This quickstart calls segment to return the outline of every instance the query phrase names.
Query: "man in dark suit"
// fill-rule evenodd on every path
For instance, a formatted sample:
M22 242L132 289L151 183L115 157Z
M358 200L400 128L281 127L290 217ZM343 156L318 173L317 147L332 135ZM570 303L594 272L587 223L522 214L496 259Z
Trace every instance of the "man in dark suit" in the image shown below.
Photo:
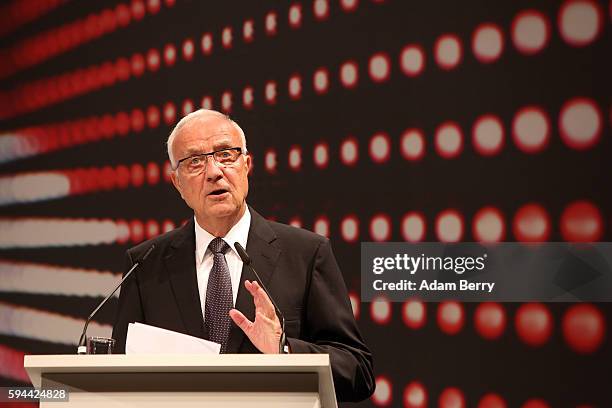
M233 244L238 242L245 247L264 285L275 300L286 320L287 353L329 353L337 397L341 401L357 401L369 397L374 389L371 353L364 343L353 316L345 284L327 239L311 232L266 220L246 204L251 157L247 153L245 136L239 126L225 115L218 112L202 109L188 115L179 122L168 139L168 151L173 171L170 177L181 196L194 211L194 219L181 227L128 250L128 268L154 243L156 248L132 277L128 279L121 290L117 317L113 332L120 352L124 352L128 323L139 322L215 341L221 344L221 353L278 353L282 330L272 303L250 270L243 266Z

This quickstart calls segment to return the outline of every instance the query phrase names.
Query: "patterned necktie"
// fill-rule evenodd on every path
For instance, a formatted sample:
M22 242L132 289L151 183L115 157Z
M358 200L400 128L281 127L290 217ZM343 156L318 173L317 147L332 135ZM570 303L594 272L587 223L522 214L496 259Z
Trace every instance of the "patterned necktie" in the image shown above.
M231 280L228 266L224 254L231 247L221 238L217 237L210 242L209 247L213 254L214 262L210 272L207 286L205 306L205 325L209 335L209 340L221 344L221 354L226 352L231 323L229 312L233 307L233 300Z

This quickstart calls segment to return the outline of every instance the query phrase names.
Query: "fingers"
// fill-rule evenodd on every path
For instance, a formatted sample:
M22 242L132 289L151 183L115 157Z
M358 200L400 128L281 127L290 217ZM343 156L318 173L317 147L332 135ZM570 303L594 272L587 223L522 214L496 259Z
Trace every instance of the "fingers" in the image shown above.
M254 323L249 320L243 313L236 309L231 309L229 313L230 317L239 328L248 335L252 330Z
M276 315L274 307L267 294L259 284L257 281L252 281L245 280L245 287L249 292L253 296L256 309L260 311L269 318L274 318Z

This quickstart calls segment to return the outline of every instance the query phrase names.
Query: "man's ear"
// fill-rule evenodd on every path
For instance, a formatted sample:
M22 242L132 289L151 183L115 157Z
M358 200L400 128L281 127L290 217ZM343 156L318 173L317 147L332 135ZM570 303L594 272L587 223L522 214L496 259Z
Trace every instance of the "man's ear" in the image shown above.
M245 163L247 175L249 175L252 167L252 158L250 154L246 154L248 155L245 155Z

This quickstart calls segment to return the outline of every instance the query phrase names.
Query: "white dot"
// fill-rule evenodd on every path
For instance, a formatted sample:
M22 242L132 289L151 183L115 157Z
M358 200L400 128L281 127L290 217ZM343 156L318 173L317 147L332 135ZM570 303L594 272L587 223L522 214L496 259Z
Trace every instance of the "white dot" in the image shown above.
M392 396L392 388L391 384L389 380L385 378L379 377L376 381L376 385L374 395L373 393L372 399L375 405L384 406L390 404Z
M515 47L522 53L528 55L532 55L542 50L548 43L550 35L550 28L548 20L546 16L540 12L535 10L527 10L517 14L512 24L512 37Z
M359 0L341 0L340 2L341 6L344 11L351 12L355 10L357 8Z
M277 24L277 18L276 13L272 12L270 12L266 15L265 22L265 26L266 32L268 35L272 35L276 34Z
M380 324L386 324L390 321L391 315L391 306L388 300L379 297L375 299L371 302L370 309L371 318L375 323Z
M265 167L267 171L271 173L275 171L277 166L277 159L276 152L272 150L270 150L266 152L265 157Z
M315 221L314 226L314 232L320 235L325 237L329 237L329 220L325 217L320 217Z
M271 82L266 83L265 90L265 97L267 102L271 104L276 102L276 83L273 81L269 81Z
M249 42L253 40L254 32L254 24L253 20L248 20L244 22L243 29L243 35L245 42Z
M206 55L210 54L212 51L213 42L212 41L212 35L209 33L207 33L203 35L201 42L202 52Z
M232 97L231 92L228 91L224 91L221 98L221 102L222 110L228 113L231 109L232 105Z
M379 53L372 56L369 61L369 72L371 79L375 82L383 82L389 78L390 70L390 64L389 59L387 55L383 53Z
M462 48L460 40L457 36L450 34L446 34L439 37L435 43L434 50L436 61L441 68L447 70L453 69L461 62L462 56Z
M315 0L313 4L313 8L315 17L320 20L327 18L329 14L329 7L328 0Z
M202 99L201 104L202 108L207 109L212 109L213 106L212 99L210 96L204 96Z
M501 29L496 25L488 23L485 23L476 28L473 35L472 44L473 52L478 60L484 63L489 63L495 61L500 57L503 50L504 42Z
M390 143L389 138L385 133L380 133L375 135L371 138L369 147L371 159L376 163L382 163L388 160L390 155Z
M452 122L448 122L439 126L435 134L435 143L436 149L439 155L445 158L455 158L460 154L463 146L463 136L461 130L457 124Z
M419 75L423 71L425 64L425 55L423 50L421 46L413 44L404 47L400 55L400 62L401 68L405 75L412 77Z
M222 32L222 43L225 48L230 48L232 45L232 28L230 27L225 27Z
M473 129L472 136L474 146L479 153L485 156L491 156L500 152L504 144L504 130L500 119L493 115L484 115L476 120Z
M476 212L478 213L474 216L473 229L473 235L477 241L486 242L498 242L502 240L505 232L505 227L502 214L496 208L490 207L486 207Z
M419 160L423 157L425 149L425 139L423 134L421 130L417 129L408 129L402 134L401 139L401 152L404 158L408 160L414 161Z
M314 161L316 166L320 168L325 168L328 164L329 158L328 147L326 143L320 143L315 146L313 154Z
M349 138L342 143L341 148L341 161L346 165L353 165L357 162L358 158L358 150L357 141L353 138Z
M294 4L290 7L289 12L289 23L292 28L296 28L300 27L302 18L301 5L299 4Z
M573 46L584 46L589 44L597 38L602 27L602 14L597 3L591 0L567 0L560 8L558 20L560 35L569 44Z
M350 242L354 242L358 239L359 233L359 226L358 219L354 216L348 216L342 221L341 226L341 233L345 241Z
M243 105L247 108L251 108L253 105L254 99L253 92L253 88L249 86L243 89Z
M576 98L566 103L562 108L560 114L560 131L562 139L567 145L575 149L586 149L592 147L598 140L600 135L602 124L601 115L594 101L584 98Z
M193 103L190 99L184 101L182 109L183 112L183 116L185 116L192 112L194 107L193 108Z
M313 78L313 83L315 91L319 94L325 93L328 89L329 85L329 76L328 71L324 68L320 68L315 71Z
M302 162L301 157L301 149L297 146L295 146L290 149L289 154L289 165L291 169L295 170L299 170L300 167Z
M436 234L439 241L444 242L455 242L460 241L463 235L463 221L460 215L455 210L446 210L438 215L436 222Z
M518 111L513 120L513 138L516 145L523 151L527 153L536 153L542 151L546 146L548 142L550 133L550 127L548 118L544 111L538 107L529 106Z
M391 234L391 224L388 216L384 215L376 215L371 219L370 226L370 234L373 240L379 242L388 240Z
M342 84L348 88L352 88L356 86L358 80L358 76L357 63L349 61L344 63L341 67L340 75Z
M292 99L298 99L301 95L301 78L299 75L295 75L290 78L289 83L289 94Z
M401 227L403 237L405 241L412 242L419 242L423 240L425 236L426 227L425 222L425 218L421 213L415 212L409 212L403 217Z
M194 50L194 46L193 41L189 39L190 40L186 40L183 44L183 54L185 59L190 59L193 55Z

